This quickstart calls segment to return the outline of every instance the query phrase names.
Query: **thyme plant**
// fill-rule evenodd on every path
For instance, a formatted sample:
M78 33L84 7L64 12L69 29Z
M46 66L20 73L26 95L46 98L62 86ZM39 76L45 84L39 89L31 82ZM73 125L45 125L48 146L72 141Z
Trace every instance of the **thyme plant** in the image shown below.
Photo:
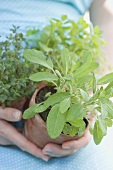
M8 106L10 106L11 102L15 100L20 100L24 97L27 97L31 95L35 89L35 83L29 80L28 77L30 74L37 70L34 64L32 64L26 60L23 56L23 51L27 48L27 42L25 38L22 33L19 33L19 27L13 26L13 27L9 36L7 36L5 40L0 42L0 102L1 102L3 107Z

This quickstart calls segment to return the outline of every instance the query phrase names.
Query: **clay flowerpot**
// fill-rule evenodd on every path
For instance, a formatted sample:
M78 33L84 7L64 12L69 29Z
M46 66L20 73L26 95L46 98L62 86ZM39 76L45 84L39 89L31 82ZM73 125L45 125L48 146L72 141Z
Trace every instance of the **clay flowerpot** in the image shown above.
M8 107L14 108L20 110L22 110L26 102L26 98L23 98L19 101L15 100L14 102L13 100L10 106L7 105L7 102L5 102L5 106ZM2 103L0 101L0 106L2 106Z
M24 134L28 139L39 147L42 148L47 144L50 143L61 144L66 141L74 140L80 138L77 135L73 137L72 137L68 135L62 134L58 137L54 139L51 139L48 134L46 127L46 123L45 122L41 117L39 114L36 114L34 118L29 118L31 119L26 120L24 128ZM29 106L32 106L30 105L35 104L35 100L38 93L38 92L46 86L48 85L45 83L41 83L36 90L33 95L30 102ZM88 130L88 128L85 129Z

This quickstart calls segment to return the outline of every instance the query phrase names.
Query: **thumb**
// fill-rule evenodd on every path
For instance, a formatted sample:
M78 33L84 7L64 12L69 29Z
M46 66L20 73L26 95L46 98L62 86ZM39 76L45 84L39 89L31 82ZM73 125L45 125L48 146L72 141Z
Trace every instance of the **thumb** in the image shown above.
M21 120L22 116L21 110L20 112L19 110L12 108L8 108L2 109L4 108L0 107L0 119L3 119L9 121L13 121L11 122L16 121L17 121Z

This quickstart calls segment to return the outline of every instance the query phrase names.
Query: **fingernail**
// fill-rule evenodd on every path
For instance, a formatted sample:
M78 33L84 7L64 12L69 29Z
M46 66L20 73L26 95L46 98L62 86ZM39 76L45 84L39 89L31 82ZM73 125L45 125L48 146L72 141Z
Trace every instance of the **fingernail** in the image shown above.
M49 153L53 153L53 150L52 149L48 149L43 152Z
M20 113L17 111L16 110L13 114L13 118L16 120L20 120Z
M72 148L69 146L63 146L63 149L67 149L67 150Z
M54 154L52 150L50 149L47 150L46 151L45 149L44 154L50 155L50 156Z
M49 152L45 152L44 154L51 157L55 157L56 155L53 153Z
M47 158L44 157L41 159L45 161L48 162L50 158Z

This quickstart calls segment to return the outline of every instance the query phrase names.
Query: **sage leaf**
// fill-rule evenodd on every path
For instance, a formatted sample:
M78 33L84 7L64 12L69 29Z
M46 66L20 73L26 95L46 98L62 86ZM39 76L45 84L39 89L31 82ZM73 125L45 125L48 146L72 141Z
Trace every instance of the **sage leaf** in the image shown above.
M62 102L61 100L60 107L60 111L61 113L65 113L68 109L70 106L70 98L68 98L64 99Z
M93 134L94 140L96 144L99 144L104 136L107 134L107 126L105 122L101 117L102 116L98 116L98 120L96 120L94 127Z
M101 141L103 139L103 135L99 126L98 121L96 121L94 127L93 134L93 138L96 145L98 145Z
M49 113L49 114L47 118L47 129L48 133L51 138L57 138L61 133L63 129L65 122L65 115L60 112L59 108L59 104L57 104L53 106Z
M84 117L86 113L84 109L82 104L80 103L75 103L71 105L69 111L68 111L66 120L69 121L71 121L77 118L83 118Z
M105 136L107 133L107 127L105 123L103 118L100 116L98 116L98 120L99 126L103 135Z
M87 93L82 89L80 89L80 92L83 100L86 102L89 100L89 97Z
M39 113L35 110L39 107L40 104L33 104L33 105L24 111L23 115L23 119L28 119L34 117L35 115L35 114Z
M39 113L40 113L44 111L50 106L52 106L60 102L66 98L69 98L70 94L65 92L60 92L62 93L56 93L52 95L45 101L44 101L43 105L41 105L35 110Z
M95 94L96 90L96 85L97 81L94 73L93 74L93 94Z
M33 74L28 78L31 80L36 82L45 81L49 82L54 81L58 81L58 77L55 75L51 73L47 72L39 72L34 74Z
M83 128L79 128L78 133L79 138L80 137L84 134L85 130L85 125Z
M74 138L75 134L76 136L79 130L79 128L77 127L72 126L72 129L69 134L72 138L73 136Z
M53 49L48 47L43 43L42 42L38 42L39 45L42 52L43 51L45 53L47 54L45 55L51 55L53 51ZM43 38L44 36L44 42L46 40L45 37L46 36L48 35L44 34Z
M77 79L77 84L78 88L79 88L85 84L85 83L90 81L91 77L91 75L86 75L86 76L78 78Z
M109 83L105 89L105 91L106 91L113 87L113 81Z
M69 64L70 61L69 58L70 54L68 50L65 48L61 51L61 56L63 66L64 64L65 73L67 74L69 67L70 62Z
M101 114L102 118L106 118L108 116L108 112L107 108L105 104L101 102L100 104L101 108Z
M75 127L76 127L84 129L85 127L85 123L83 119L77 118L69 122Z
M74 74L75 78L80 77L82 77L86 75L96 69L99 65L99 63L97 62L88 62L90 63L86 63L84 64L76 70Z
M72 76L68 74L63 77L63 78L68 81L71 81L72 80Z
M38 105L40 106L35 109L36 113L40 113L45 111L45 110L48 108L43 105L45 104L40 104L42 105Z
M85 121L84 123L83 119L76 118L78 119L74 119L73 121L70 121L71 125L77 129L75 130L79 130L76 132L78 135L78 136L82 136L85 131L85 126L86 128Z
M60 102L66 98L69 98L70 96L70 94L66 92L59 92L61 93L56 93L52 95L44 102L44 106L47 108L50 106L56 105L55 104Z
M113 121L111 119L107 118L103 120L105 121L105 122L108 127L112 127L113 123Z
M92 53L90 51L82 50L82 62L85 63L93 61L92 60Z
M106 109L108 113L108 117L111 119L113 119L113 104L111 100L107 99L103 98L105 99L101 99L101 101L105 106Z
M66 134L70 134L70 133L72 130L72 126L69 124L65 123L63 130L63 133Z
M28 49L24 51L24 57L31 62L39 64L43 66L52 70L53 70L53 65L51 60L50 59L46 60L46 57L43 53L43 52L36 50L32 49Z
M56 74L61 78L62 77L61 73L57 70L55 70Z
M107 103L105 104L108 111L108 117L111 119L113 119L113 103Z
M109 83L113 81L113 72L111 73L110 73L104 76L98 80L98 84L105 84Z

